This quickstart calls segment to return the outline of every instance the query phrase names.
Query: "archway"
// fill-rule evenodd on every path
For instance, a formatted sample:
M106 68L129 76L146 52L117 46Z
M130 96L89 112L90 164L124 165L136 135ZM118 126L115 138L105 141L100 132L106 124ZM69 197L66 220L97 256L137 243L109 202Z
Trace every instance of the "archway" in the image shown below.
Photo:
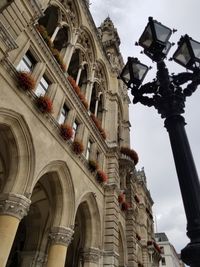
M91 248L95 248L99 249L101 242L101 223L100 216L96 201L92 193L88 193L82 200L77 210L75 220L74 234L73 239L68 249L66 260L65 267L81 267L85 266L84 263L84 252Z
M44 16L39 19L38 22L40 25L44 26L47 31L49 36L52 36L58 24L59 18L59 12L60 12L58 7L54 6L50 6L45 10L44 15Z
M21 221L17 231L6 267L13 267L18 266L23 267L30 266L36 266L40 262L45 262L48 249L48 238L49 232L53 224L55 219L58 215L62 202L61 195L62 197L62 190L57 173L53 172L49 172L44 174L39 180L36 184L33 190L31 197L31 204L29 212L27 216Z

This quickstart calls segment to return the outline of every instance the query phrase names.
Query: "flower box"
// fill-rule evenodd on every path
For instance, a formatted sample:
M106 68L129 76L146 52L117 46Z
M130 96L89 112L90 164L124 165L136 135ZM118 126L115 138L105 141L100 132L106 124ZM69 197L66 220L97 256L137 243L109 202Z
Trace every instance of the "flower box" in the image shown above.
M64 140L68 140L72 138L73 134L73 130L72 127L67 124L62 124L60 127L60 134Z
M103 183L107 182L108 178L108 177L103 171L99 170L98 169L96 177L98 182Z
M42 113L51 113L53 110L53 105L51 99L47 96L41 96L36 99L36 104L38 108L39 108Z
M84 150L84 146L83 146L82 142L76 139L75 139L72 145L73 150L77 155L81 154Z
M25 91L29 91L34 89L36 84L34 78L33 78L31 73L30 72L20 71L17 74L17 82L18 86L24 90Z
M139 160L138 155L134 150L127 147L121 147L120 152L125 155L129 157L134 161L135 165L137 164Z
M89 160L88 165L89 165L89 169L93 172L97 170L98 169L98 165L96 161L92 160Z

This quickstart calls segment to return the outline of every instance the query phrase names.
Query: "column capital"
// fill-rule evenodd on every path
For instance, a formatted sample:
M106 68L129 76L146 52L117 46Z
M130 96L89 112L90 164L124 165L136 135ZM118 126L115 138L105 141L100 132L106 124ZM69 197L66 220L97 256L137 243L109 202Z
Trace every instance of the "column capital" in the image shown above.
M52 244L57 244L67 246L71 243L72 237L74 233L74 231L70 228L60 226L58 227L54 227L52 228L50 233L49 236L50 239Z
M1 194L0 197L0 215L9 215L17 218L20 220L25 216L26 216L29 210L30 204L31 204L31 200L20 194L9 193L7 194Z
M100 250L97 248L87 248L89 249L85 249L82 253L82 257L84 262L96 263L96 265L99 261L100 255Z

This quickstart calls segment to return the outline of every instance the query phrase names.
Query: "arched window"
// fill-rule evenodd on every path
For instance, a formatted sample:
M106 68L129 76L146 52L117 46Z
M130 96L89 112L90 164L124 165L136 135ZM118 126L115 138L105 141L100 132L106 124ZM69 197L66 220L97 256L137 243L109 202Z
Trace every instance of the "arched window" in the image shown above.
M82 92L85 96L86 91L88 76L88 66L85 64L82 69L81 72L80 78L78 84L81 89Z
M54 41L53 42L54 48L58 50L59 51L63 50L62 49L67 47L68 43L68 29L66 27L62 27L58 32L55 37Z
M93 85L91 99L90 104L90 108L88 109L92 112L91 113L95 114L96 103L98 94L98 84L95 82Z
M51 37L53 34L58 24L59 11L58 8L59 7L51 6L47 8L44 13L45 15L41 18L39 19L38 23L46 28L47 31L49 36Z
M76 49L72 56L68 70L68 74L74 78L74 80L76 80L80 64L80 50Z
M103 95L102 93L99 97L98 103L97 116L98 120L102 123L103 111Z

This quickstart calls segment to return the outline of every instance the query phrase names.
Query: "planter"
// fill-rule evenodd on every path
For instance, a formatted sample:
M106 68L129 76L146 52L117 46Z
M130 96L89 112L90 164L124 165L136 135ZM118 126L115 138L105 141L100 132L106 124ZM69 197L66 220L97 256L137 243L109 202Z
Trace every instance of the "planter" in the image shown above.
M125 155L129 157L134 161L135 165L137 164L139 160L138 155L134 150L127 147L121 147L120 152Z
M51 99L47 96L41 96L37 98L36 103L37 107L39 108L42 113L52 113L53 109L53 105Z
M67 124L62 124L60 127L60 134L64 140L68 140L72 138L73 134L73 130L72 127Z
M25 91L29 91L34 89L35 87L35 83L36 85L34 78L33 78L31 73L30 72L20 71L17 74L17 82L18 86L24 90Z
M99 170L97 172L97 176L96 177L98 182L103 183L107 182L108 178L108 177L103 171Z
M77 155L82 154L83 150L84 152L84 147L81 141L80 141L76 139L75 139L72 145L73 150Z

